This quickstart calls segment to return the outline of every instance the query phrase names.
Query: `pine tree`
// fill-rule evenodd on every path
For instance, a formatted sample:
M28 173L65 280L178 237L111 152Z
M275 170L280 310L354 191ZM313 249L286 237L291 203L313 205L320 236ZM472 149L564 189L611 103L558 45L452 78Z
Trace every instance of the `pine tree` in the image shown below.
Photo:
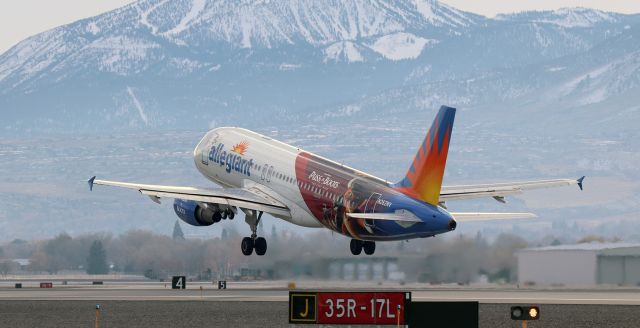
M178 220L176 220L173 231L173 235L172 235L174 240L183 240L185 239L184 234L182 230Z
M92 244L89 251L89 255L87 259L87 268L86 272L89 274L107 274L109 270L106 260L106 252L100 240L95 240Z

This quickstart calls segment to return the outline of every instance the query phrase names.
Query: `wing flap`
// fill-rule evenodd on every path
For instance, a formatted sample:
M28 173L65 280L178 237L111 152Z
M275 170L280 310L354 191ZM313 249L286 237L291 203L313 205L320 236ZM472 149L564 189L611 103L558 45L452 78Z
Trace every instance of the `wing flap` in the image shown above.
M467 222L482 221L501 220L524 219L532 219L538 217L532 213L494 213L472 212L449 212L454 218L458 222Z
M175 198L213 204L219 204L260 211L283 216L290 216L290 212L287 206L278 201L272 197L262 195L263 193L254 192L249 189L237 188L218 188L214 189L174 186L143 184L104 180L99 180L94 178L89 180L90 189L95 185L101 185L118 187L138 190L141 193L148 196L157 203L160 198Z

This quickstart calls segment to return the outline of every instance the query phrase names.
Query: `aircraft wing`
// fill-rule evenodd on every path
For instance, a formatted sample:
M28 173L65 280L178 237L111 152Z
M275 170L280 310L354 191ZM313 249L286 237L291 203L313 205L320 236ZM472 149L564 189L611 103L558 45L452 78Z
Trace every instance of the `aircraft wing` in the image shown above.
M522 219L529 219L537 217L535 214L531 213L483 213L461 212L449 212L457 222L467 222L480 221L499 220Z
M102 180L94 179L97 177L93 177L88 181L91 191L94 185L101 185L118 187L138 190L141 193L150 197L154 202L159 203L161 198L169 198L180 199L212 204L218 204L265 212L278 215L286 216L290 216L290 212L287 206L256 188L217 188L213 189L175 186L154 185Z
M578 185L582 191L584 176L578 179L561 179L523 182L488 184L469 185L451 186L444 186L441 188L440 201L445 202L451 200L457 200L487 197L492 197L501 202L504 202L504 197L510 195L519 194L527 190L574 185Z

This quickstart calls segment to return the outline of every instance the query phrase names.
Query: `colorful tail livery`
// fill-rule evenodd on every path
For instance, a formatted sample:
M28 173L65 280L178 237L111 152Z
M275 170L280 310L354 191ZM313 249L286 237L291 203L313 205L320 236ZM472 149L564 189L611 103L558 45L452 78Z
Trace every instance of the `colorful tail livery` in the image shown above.
M433 205L438 205L448 151L455 115L456 109L442 105L422 144L418 150L408 171L404 179L397 184L396 188L400 191L408 195Z

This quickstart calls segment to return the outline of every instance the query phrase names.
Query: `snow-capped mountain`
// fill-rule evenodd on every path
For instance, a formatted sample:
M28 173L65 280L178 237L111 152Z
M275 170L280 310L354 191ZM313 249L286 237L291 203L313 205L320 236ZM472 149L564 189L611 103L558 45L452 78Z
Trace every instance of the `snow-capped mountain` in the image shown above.
M513 99L566 78L561 66L547 67L549 63L592 51L600 44L629 33L640 20L640 16L616 14L581 8L505 15L492 19L461 11L434 0L293 0L289 1L185 0L140 0L117 10L53 29L27 39L0 56L0 106L4 119L0 126L4 132L51 132L151 128L205 128L212 125L233 123L250 115L254 119L243 124L250 126L264 120L297 121L319 113L339 111L352 103L375 98L386 92L401 94L427 85L444 91L452 105L479 105L491 94L479 91L490 87L501 99ZM555 72L551 80L530 78L544 73L542 67ZM591 100L581 100L585 104L605 98L594 93ZM619 87L606 95L623 91Z
M74 232L94 230L86 216L102 218L104 230L119 231L134 228L162 229L159 219L174 223L170 208L150 207L144 201L127 203L127 214L116 208L123 199L121 194L87 195L83 178L97 173L125 180L197 185L203 181L192 168L192 144L209 126L232 125L251 128L391 179L413 154L434 112L442 103L460 108L448 172L447 183L587 175L618 176L611 184L584 190L603 190L557 211L538 212L542 217L562 220L590 215L599 219L637 213L638 195L632 182L640 178L638 149L640 110L640 17L580 8L502 15L492 19L465 12L432 0L141 0L119 9L47 31L24 40L0 56L0 176L4 177L0 184L0 226L7 236L50 235L64 230ZM512 211L528 211L518 199ZM587 203L587 210L574 211L569 207Z
M329 59L336 59L335 51L345 51L346 59L363 58L362 51L371 51L392 59L416 58L430 41L411 33L429 34L441 38L451 33L459 33L483 20L480 16L464 13L443 4L425 0L412 2L383 0L327 1L298 0L294 1L227 1L188 0L170 1L142 0L112 12L55 29L25 40L4 55L0 69L0 81L10 76L29 78L48 71L54 72L76 68L79 61L87 64L84 68L123 75L132 75L148 69L149 64L167 59L178 66L196 68L210 63L191 61L166 52L191 52L198 51L212 53L221 48L242 49L271 49L290 46L314 46ZM168 59L162 55L172 55Z
M552 24L567 28L590 28L598 25L605 24L619 23L626 20L626 15L605 12L598 10L583 8L565 8L554 11L538 11L509 14L501 14L496 17L500 20L519 21L525 21L533 23Z

